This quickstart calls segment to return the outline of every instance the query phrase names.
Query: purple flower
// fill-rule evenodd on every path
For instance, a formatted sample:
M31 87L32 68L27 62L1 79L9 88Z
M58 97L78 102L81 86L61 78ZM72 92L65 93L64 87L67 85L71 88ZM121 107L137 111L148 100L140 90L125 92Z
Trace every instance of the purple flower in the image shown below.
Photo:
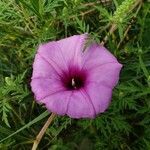
M68 38L57 41L50 42L46 44L40 45L34 61L33 68L33 72L31 86L37 102L44 104L49 111L62 115L66 114L72 118L93 118L98 114L104 112L108 108L111 98L112 94L112 90L117 83L119 78L119 74L122 66L112 54L105 48L97 44L92 44L87 48L83 51L87 37L87 34L81 35L75 35Z

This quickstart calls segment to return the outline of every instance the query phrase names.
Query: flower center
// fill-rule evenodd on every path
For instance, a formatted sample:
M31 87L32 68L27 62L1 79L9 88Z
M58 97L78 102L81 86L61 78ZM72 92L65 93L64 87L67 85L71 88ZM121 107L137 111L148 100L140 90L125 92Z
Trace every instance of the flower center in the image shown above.
M77 77L73 77L69 79L68 78L68 82L66 84L67 89L72 90L80 89L80 88L84 86L84 80L80 77L79 77L75 76Z
M75 77L73 78L72 78L71 82L69 84L70 89L77 89L81 88L84 84L83 78L82 80L80 77Z
M65 88L66 86L67 90L77 90L85 86L86 80L86 75L85 71L80 71L76 69L74 71L74 69L72 70L67 73L63 75L62 82Z

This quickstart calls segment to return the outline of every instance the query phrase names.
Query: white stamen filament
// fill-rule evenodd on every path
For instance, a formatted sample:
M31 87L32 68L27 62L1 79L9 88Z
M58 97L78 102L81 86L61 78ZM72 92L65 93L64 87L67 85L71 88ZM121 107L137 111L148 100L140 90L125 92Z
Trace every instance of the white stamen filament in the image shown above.
M74 78L72 78L72 85L76 90L76 86Z

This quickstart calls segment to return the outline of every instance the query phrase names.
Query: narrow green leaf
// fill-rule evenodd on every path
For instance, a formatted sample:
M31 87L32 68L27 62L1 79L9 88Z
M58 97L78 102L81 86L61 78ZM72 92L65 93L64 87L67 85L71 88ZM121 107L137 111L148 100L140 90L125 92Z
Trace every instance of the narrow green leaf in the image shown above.
M147 70L142 58L140 54L139 56L139 60L141 69L142 69L144 74L147 79L148 79L149 75L149 74L148 70Z
M39 0L30 0L30 2L33 8L38 12L39 12Z
M30 127L32 125L36 123L44 118L50 114L48 113L50 112L46 111L44 112L36 118L21 128L15 132L11 134L5 138L0 141L0 143L8 139L17 134L25 129Z

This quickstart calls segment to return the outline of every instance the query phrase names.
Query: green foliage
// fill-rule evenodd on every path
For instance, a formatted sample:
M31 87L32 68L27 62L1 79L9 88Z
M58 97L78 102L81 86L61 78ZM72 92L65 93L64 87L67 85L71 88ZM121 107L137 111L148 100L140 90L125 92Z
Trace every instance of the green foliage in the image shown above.
M133 5L135 4L136 0L127 0L123 1L121 5L119 7L118 5L116 1L116 0L115 1L116 6L118 6L116 12L115 10L114 14L112 18L112 22L117 23L121 23L125 20L123 20L126 16L127 18L127 16L129 12L132 8Z
M147 0L131 11L131 9L134 4L135 0L116 0L110 1L108 6L97 1L91 0L86 1L84 0L1 0L0 3L0 89L0 149L5 150L25 150L30 149L36 136L41 129L45 122L46 118L49 114L44 107L36 103L30 88L30 83L32 71L32 64L37 47L40 43L63 38L71 35L89 32L92 41L95 40L99 43L107 35L111 23L117 23L117 29L108 39L106 46L118 59L123 65L119 83L113 92L112 102L108 110L102 114L91 120L85 119L75 120L68 117L57 117L47 131L39 146L41 150L47 149L56 150L108 150L150 150L150 98L150 40L150 30L149 26L150 20L150 5ZM123 35L130 24L131 26L127 34Z
M23 79L25 75L25 71L23 74L24 75L18 75L18 77L17 78L13 78L15 77L11 75L10 77L5 77L5 81L2 85L0 89L0 111L2 118L1 116L2 122L3 120L6 124L6 125L10 127L10 125L8 119L8 114L11 114L9 113L14 112L17 116L16 110L15 112L15 108L13 108L12 104L15 103L13 104L17 103L21 103L26 96L28 96L28 91L27 87L23 85Z

